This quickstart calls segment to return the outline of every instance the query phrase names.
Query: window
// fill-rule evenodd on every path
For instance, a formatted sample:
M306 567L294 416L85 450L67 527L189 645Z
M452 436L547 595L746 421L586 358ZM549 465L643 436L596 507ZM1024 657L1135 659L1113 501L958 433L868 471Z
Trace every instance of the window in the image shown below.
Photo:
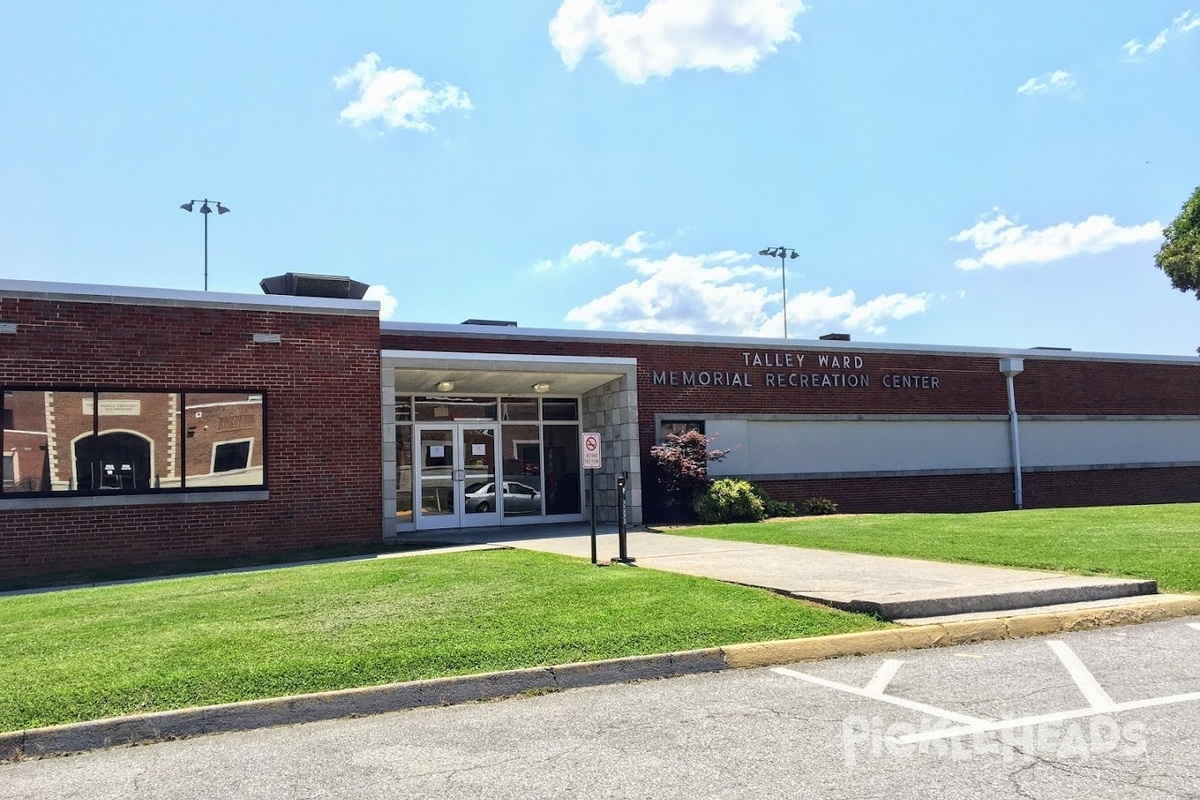
M578 420L578 401L573 399L545 398L542 402L543 419L547 421L573 421Z
M665 420L660 423L659 440L663 441L668 434L673 434L677 435L685 433L689 431L698 431L703 434L705 431L705 420Z
M536 422L538 418L538 400L534 398L507 398L502 400L502 421L531 421Z
M216 473L247 469L250 462L251 440L242 440L242 441L214 444L212 473Z
M6 386L0 404L4 425L0 438L5 456L4 482L0 491L4 496L76 494L96 495L265 486L263 447L265 434L264 395L258 391L222 391L180 392L75 388L27 389Z
M397 396L395 400L395 421L398 423L405 423L412 422L413 416L413 409L412 398L407 396Z
M543 429L543 484L546 497L546 514L574 514L582 512L579 446L580 434L579 425L546 425Z
M413 426L409 424L396 424L396 443L395 448L397 469L397 521L402 522L411 522L413 518L413 474L412 451L412 432ZM401 407L399 397L397 403L397 408Z
M189 393L184 397L183 415L187 425L184 478L186 487L240 487L261 486L264 482L263 438L264 430L263 397L257 393Z
M417 397L415 402L416 422L450 422L458 420L474 420L489 421L497 419L497 398L480 398L445 396L443 397Z

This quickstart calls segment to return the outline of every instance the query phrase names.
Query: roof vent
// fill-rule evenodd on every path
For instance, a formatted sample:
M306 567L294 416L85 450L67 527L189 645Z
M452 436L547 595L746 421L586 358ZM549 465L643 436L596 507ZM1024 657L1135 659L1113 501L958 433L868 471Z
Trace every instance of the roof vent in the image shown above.
M479 325L505 327L518 327L518 323L515 321L479 319L478 319L468 319L460 323L466 325Z
M336 276L294 273L289 272L284 275L266 278L259 282L265 294L291 296L357 300L362 299L368 288L367 284L355 281L345 276Z
M819 337L820 340L829 341L851 341L851 336L847 333L829 333Z

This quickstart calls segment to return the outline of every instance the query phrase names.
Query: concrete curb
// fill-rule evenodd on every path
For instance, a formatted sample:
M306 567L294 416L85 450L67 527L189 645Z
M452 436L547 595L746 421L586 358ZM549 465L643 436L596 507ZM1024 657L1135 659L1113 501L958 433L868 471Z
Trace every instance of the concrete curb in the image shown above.
M1123 606L955 622L790 640L732 645L724 647L419 681L119 717L0 734L0 763L120 746L129 746L212 734L498 699L517 695L755 667L762 667L839 657L1009 639L1156 621L1200 614L1200 596L1187 596Z
M982 612L1001 613L1036 607L1114 599L1129 599L1154 595L1159 592L1156 580L1144 580L1099 578L1097 584L1049 588L1034 588L1011 592L994 591L960 596L888 601L855 600L842 603L829 603L820 598L808 597L801 598L857 613L871 614L887 620L942 616Z

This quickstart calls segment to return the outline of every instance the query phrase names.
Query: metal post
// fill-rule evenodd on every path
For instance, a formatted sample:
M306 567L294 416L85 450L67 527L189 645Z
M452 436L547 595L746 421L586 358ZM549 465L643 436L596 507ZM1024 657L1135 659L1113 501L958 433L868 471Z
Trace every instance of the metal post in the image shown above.
M597 539L596 520L595 497L595 469L589 469L589 511L591 542L591 564L597 564Z
M780 253L782 274L783 302L783 322L784 338L788 339L787 316L787 301L786 278L786 260L787 252Z
M1020 454L1017 411L1016 411L1014 382L1012 375L1006 375L1007 392L1010 423L1010 435L1014 476L1014 484L1015 504L1017 509L1023 509L1023 493Z
M628 473L623 473L617 478L618 518L618 528L619 562L625 564L633 563L634 559L630 558L627 551L627 504L626 497Z
M207 222L209 215L208 213L202 213L204 221L204 291L208 291L208 243ZM207 207L207 199L204 202L204 207Z

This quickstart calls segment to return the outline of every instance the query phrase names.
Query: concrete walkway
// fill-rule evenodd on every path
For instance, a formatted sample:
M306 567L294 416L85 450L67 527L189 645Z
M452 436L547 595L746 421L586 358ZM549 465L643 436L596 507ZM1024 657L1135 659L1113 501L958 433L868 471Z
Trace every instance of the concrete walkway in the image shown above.
M1156 581L1073 576L1059 573L937 562L770 545L715 540L633 530L628 537L628 553L640 567L709 578L761 588L847 610L875 614L885 619L919 622L929 618L983 612L1010 611L1154 595L1157 591ZM564 526L457 531L437 534L446 541L500 545L590 559L590 538L585 525ZM607 528L598 537L598 560L607 561L618 557L617 534Z

